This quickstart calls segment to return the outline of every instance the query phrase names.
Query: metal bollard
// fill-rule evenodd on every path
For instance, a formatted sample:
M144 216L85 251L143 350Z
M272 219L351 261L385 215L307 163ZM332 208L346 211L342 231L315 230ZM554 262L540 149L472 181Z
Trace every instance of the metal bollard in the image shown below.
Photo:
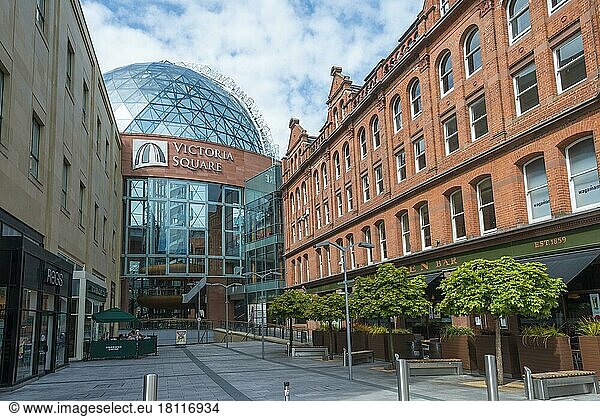
M484 355L485 365L485 376L486 380L487 392L488 401L499 401L497 375L496 360L495 355Z
M347 349L345 348L343 348L343 365L344 367L347 366Z
M399 355L395 353L396 365L396 372L398 391L398 401L410 401L409 388L409 370L408 363L406 359L400 359Z
M532 373L531 369L525 366L524 367L525 374L524 378L524 382L525 396L527 400L535 400L535 397L533 384Z
M290 395L289 386L289 382L285 381L287 382L284 382L284 401L290 401Z
M158 374L147 374L144 376L143 399L145 401L157 401L158 378Z

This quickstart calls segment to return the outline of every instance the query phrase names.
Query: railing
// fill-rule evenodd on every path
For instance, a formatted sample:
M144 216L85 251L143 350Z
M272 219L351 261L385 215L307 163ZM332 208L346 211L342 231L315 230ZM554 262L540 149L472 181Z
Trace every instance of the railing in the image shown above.
M286 326L269 323L265 324L262 328L259 324L253 324L243 321L229 321L229 330L244 333L248 336L252 335L253 337L262 336L261 330L268 337L278 338L285 340L289 340L289 326ZM312 336L310 331L304 328L293 328L293 340L302 343L311 343L312 339ZM215 326L224 329L226 325L225 321L215 322Z

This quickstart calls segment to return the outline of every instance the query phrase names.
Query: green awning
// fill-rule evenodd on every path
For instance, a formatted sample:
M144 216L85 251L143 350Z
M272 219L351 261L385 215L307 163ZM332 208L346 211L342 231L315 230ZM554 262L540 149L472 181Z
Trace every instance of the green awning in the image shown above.
M102 323L128 322L136 321L137 319L135 316L118 308L112 308L92 315L92 320Z

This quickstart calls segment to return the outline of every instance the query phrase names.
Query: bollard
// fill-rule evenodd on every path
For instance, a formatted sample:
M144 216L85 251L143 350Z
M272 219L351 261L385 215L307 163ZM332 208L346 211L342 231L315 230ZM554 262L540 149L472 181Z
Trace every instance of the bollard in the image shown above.
M406 359L400 359L399 355L395 353L396 365L396 372L398 392L398 401L410 401L409 394L409 370L408 363Z
M527 400L535 400L535 397L533 384L532 373L531 369L525 366L524 365L525 377L524 375L524 380L525 396Z
M347 366L347 352L346 348L343 348L343 365L344 367Z
M290 401L290 395L289 386L289 382L285 381L287 382L284 382L284 401Z
M143 397L143 401L157 401L158 378L158 374L147 374L144 376Z
M497 375L496 360L495 355L484 355L485 365L485 374L487 390L488 401L499 401Z

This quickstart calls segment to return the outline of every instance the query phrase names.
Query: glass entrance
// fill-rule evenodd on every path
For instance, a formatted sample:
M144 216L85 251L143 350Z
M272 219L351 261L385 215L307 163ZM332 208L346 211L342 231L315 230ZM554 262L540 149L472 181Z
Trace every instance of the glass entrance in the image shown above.
M48 313L42 313L41 317L40 338L38 357L38 373L44 373L51 370L52 345L54 317Z

